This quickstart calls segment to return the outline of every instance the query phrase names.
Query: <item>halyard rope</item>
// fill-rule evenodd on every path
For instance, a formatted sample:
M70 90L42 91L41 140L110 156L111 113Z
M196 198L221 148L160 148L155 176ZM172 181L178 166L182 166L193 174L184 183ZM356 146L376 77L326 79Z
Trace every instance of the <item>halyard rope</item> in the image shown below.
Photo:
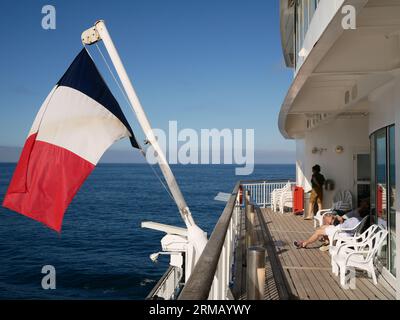
M102 51L96 42L95 45L106 66L114 81L118 87L125 100L127 104L133 108L133 107L120 84L113 71L106 59ZM166 185L163 180L152 165L147 161L146 156L146 152L138 142L140 152L144 157L146 159L146 163L148 163L154 174L157 178L171 199L175 201L170 191ZM88 52L86 45L85 47Z

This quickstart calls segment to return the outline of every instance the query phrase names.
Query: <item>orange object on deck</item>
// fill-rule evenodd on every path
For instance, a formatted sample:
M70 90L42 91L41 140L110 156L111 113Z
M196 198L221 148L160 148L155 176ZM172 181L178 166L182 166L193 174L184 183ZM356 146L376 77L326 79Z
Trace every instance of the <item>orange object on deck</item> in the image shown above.
M242 205L243 203L243 188L241 184L239 187L239 192L238 190L239 196L239 204Z
M296 186L293 190L293 213L296 214L303 214L304 210L304 190L302 187Z
M377 192L377 213L378 217L382 217L383 211L383 189L382 185L378 185Z

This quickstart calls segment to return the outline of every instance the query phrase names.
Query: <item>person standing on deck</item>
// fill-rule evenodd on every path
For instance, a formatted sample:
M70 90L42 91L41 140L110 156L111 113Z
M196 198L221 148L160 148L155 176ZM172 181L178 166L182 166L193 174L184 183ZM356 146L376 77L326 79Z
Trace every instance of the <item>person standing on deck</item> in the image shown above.
M321 174L321 170L320 166L317 164L312 167L312 176L311 181L312 189L311 193L309 206L308 211L304 219L309 220L313 219L314 213L314 208L316 202L318 205L318 210L322 210L323 194L323 186L325 182L325 177Z

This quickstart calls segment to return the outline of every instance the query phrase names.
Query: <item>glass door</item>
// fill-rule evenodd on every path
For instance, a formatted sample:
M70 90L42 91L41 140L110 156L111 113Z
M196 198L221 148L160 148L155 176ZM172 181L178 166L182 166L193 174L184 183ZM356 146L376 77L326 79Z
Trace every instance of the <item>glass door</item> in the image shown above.
M389 138L388 147L388 199L389 221L389 269L392 274L396 277L396 263L395 265L396 257L396 174L395 151L395 126L391 126L388 130L388 140Z
M371 201L372 215L376 223L381 225L388 230L389 234L379 253L379 260L383 266L391 272L395 277L396 273L395 263L396 257L396 180L395 145L395 127L391 126L382 129L371 135L371 191Z
M375 172L376 176L375 185L376 212L375 213L376 223L382 226L386 229L388 227L387 210L387 145L386 128L378 131L375 136L375 162L376 160L375 168ZM384 267L388 268L388 246L386 241L382 247L379 258L381 262Z
M357 207L359 207L361 200L370 198L370 174L371 176L370 167L370 155L367 153L360 153L355 155L354 154L355 166L355 180L354 178L356 201Z

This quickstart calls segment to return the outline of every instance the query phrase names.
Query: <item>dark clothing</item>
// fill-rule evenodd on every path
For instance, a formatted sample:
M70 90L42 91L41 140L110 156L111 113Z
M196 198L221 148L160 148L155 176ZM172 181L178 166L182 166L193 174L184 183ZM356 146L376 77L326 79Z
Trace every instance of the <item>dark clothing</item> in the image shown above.
M325 182L325 179L323 175L319 173L316 173L312 175L311 183L312 185L312 189L320 191L322 188Z
M339 216L342 216L346 214L346 211L341 210L337 209L332 211L334 212L334 213Z
M310 197L310 210L315 213L314 209L316 202L318 205L318 209L322 209L323 201L323 185L325 181L325 179L323 175L319 173L314 173L311 179L312 189Z

